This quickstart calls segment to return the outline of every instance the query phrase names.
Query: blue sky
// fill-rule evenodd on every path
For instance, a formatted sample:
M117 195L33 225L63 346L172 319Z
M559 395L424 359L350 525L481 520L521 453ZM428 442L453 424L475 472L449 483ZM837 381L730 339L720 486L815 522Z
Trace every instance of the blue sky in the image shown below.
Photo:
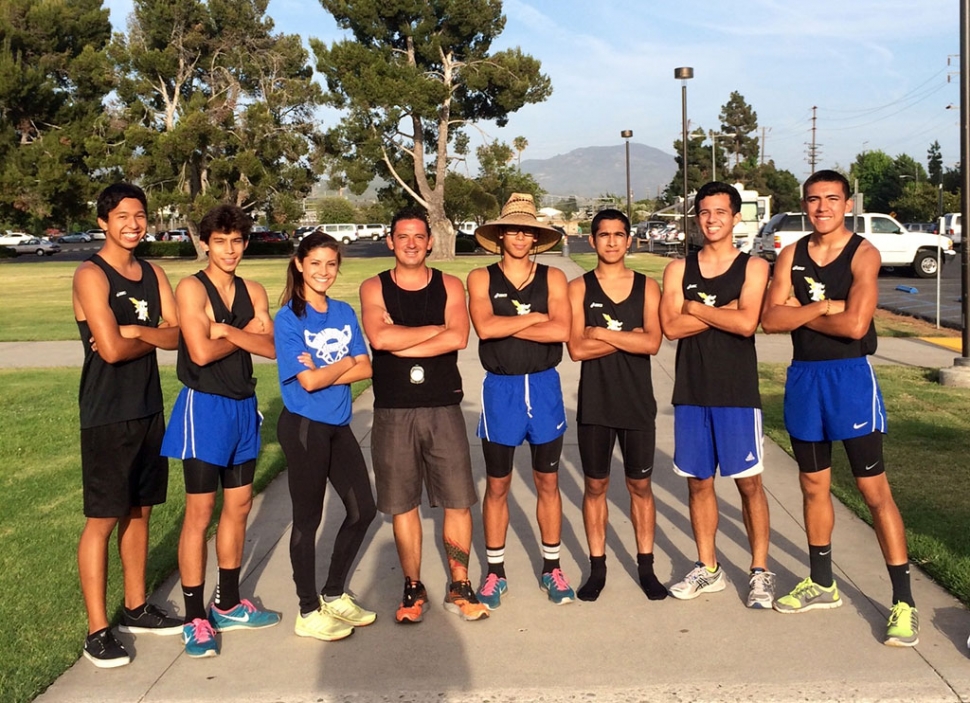
M688 117L693 128L717 129L720 108L735 89L757 110L759 126L767 127L766 155L802 180L809 174L805 145L811 140L811 107L818 106L819 167L849 166L859 151L880 149L893 156L905 152L925 164L926 149L935 139L941 143L944 163L952 165L959 160L959 111L945 107L958 104L959 3L954 0L747 0L714 3L702 0L602 0L596 3L580 0L505 0L507 25L495 48L517 46L540 60L553 85L553 96L543 103L522 108L503 129L486 123L471 131L473 144L497 138L508 142L522 134L530 143L522 158L547 158L581 147L621 144L620 130L633 129L635 141L670 152L681 131L681 87L673 77L674 67L692 66L696 77L688 83ZM331 16L314 0L270 0L268 12L279 31L331 41L342 37ZM106 0L116 27L122 28L132 0ZM333 113L322 113L324 123L336 118Z

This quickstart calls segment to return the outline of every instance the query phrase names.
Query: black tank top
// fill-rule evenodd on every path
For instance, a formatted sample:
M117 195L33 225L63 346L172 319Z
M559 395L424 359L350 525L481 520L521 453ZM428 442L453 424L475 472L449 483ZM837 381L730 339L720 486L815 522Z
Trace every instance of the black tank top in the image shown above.
M251 397L255 394L256 380L253 376L253 366L251 354L243 349L238 349L223 358L202 366L195 363L191 358L183 337L180 335L178 348L177 373L179 380L190 389L240 400ZM195 274L206 289L216 322L230 325L241 330L255 317L254 307L244 280L234 276L234 296L231 310L227 308L220 295L203 270Z
M78 327L84 349L84 357L79 390L80 424L82 429L147 417L163 411L163 406L156 354L154 350L139 358L109 364L96 352L92 350L90 328L86 320L77 320ZM136 281L125 278L95 253L87 261L97 265L105 274L109 283L108 304L119 325L137 325L157 327L161 317L161 308L158 281L153 268L146 262L138 260L142 274L140 280Z
M657 410L652 384L650 356L618 351L606 356L582 362L578 396L577 419L579 423L600 425L618 429L646 430L653 427ZM602 289L594 271L584 274L585 287L584 306L585 325L621 331L626 331L644 327L643 310L646 276L635 271L632 289L628 297L620 302L614 303Z
M521 375L540 372L556 366L562 361L563 346L561 342L543 343L511 337L479 340L479 357L484 368L489 372L502 375ZM548 313L548 266L537 263L533 281L519 290L510 284L497 263L487 267L489 278L489 296L494 314L498 316L514 316L531 312Z
M796 299L802 304L828 299L833 300L846 300L853 281L851 261L864 238L854 233L837 258L826 266L820 266L813 261L808 252L809 235L797 241L792 264L791 277ZM793 359L800 361L813 361L855 358L873 354L877 347L877 337L874 322L871 321L867 333L859 340L828 335L803 326L792 331Z
M462 381L457 365L457 351L431 357L417 358L399 357L386 350L372 349L373 387L375 399L374 406L378 408L403 408L436 407L459 404L463 398ZM394 281L389 270L379 274L385 308L395 324L411 327L444 324L447 294L442 273L436 269L431 269L431 278L427 286L419 290L411 291L400 288Z
M681 339L678 343L675 367L675 380L672 404L677 405L694 405L710 407L761 407L754 335L746 337L711 327L701 333ZM685 300L697 301L713 307L721 307L740 297L745 278L749 254L740 253L726 272L710 279L702 277L696 253L686 257L682 287Z

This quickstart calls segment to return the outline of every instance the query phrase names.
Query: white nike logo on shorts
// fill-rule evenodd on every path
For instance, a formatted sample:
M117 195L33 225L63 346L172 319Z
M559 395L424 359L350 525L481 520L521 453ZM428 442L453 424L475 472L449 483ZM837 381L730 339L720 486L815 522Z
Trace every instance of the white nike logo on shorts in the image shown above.
M556 427L557 430L562 428L564 426L565 422L560 422Z
M853 425L853 429L860 429L864 427L869 423L867 422L864 422L860 423L854 423Z
M865 471L870 471L877 466L879 462L876 462L871 465L869 465L865 467Z

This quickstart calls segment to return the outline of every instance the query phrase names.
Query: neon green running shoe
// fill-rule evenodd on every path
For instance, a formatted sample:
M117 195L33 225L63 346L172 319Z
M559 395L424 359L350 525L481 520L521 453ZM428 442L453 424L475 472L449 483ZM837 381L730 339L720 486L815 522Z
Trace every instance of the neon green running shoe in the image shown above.
M799 613L815 609L829 609L841 607L842 603L835 580L831 586L825 589L811 580L810 576L799 583L790 593L775 600L773 606L776 611L784 614Z
M892 606L888 622L886 637L884 642L887 646L902 647L911 647L917 645L919 641L919 622L917 609L903 602L898 602Z

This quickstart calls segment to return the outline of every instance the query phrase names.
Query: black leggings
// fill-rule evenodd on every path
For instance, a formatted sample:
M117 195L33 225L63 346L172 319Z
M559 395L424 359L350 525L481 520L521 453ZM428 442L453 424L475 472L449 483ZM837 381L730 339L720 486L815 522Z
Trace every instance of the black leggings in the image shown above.
M288 482L293 511L293 523L290 542L290 556L301 613L309 613L319 607L316 585L315 536L321 521L327 481L331 483L344 505L347 514L334 540L328 579L321 593L328 596L338 596L344 592L350 567L360 548L369 525L376 516L376 506L365 463L358 443L349 426L335 426L313 421L284 409L280 415L277 428L278 438L288 464Z
M482 446L487 476L495 478L503 478L512 473L514 455L516 447L499 444L482 438ZM547 443L535 445L530 444L533 471L543 473L558 473L563 441L563 435Z

